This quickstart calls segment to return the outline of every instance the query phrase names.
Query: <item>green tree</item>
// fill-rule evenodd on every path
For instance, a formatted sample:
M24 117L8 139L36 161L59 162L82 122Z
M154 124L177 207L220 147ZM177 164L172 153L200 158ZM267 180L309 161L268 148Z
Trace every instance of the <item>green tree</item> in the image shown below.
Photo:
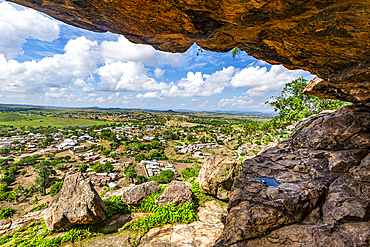
M284 126L288 125L307 117L311 115L319 113L324 110L333 110L341 107L349 103L346 103L341 101L328 99L321 99L315 96L307 95L302 93L308 82L305 78L301 77L291 82L286 84L280 94L276 97L272 96L270 100L265 102L265 103L270 105L274 107L274 110L279 112L279 114L269 121L275 126L279 125Z
M63 184L63 181L59 182L58 182L51 186L50 191L51 197L53 197L59 193L62 188Z
M134 180L137 176L137 171L135 167L137 165L131 165L133 166L129 166L126 170L125 168L125 172L124 172L126 176L127 179L131 179L131 180L133 184Z
M87 172L85 171L87 170L89 166L86 164L81 164L79 167L79 171L83 172Z
M106 172L111 172L114 168L112 164L113 163L109 161L107 162L103 165L103 171Z
M37 174L35 181L36 184L39 185L40 191L43 194L41 195L45 195L46 193L46 188L49 187L54 180L55 179L50 176L55 176L56 174L56 172L53 168L50 162L44 160L34 166L34 170Z

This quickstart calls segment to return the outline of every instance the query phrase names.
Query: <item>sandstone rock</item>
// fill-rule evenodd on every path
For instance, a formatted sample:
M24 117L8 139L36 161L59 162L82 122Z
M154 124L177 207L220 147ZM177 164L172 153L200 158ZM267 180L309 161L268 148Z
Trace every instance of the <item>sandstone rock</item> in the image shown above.
M292 145L300 148L321 149L334 150L363 149L370 148L370 115L369 117L370 108L358 105L351 105L340 108L332 114L315 120L301 131L292 141Z
M253 158L245 161L243 165L243 170L235 180L230 195L225 227L215 246L370 246L370 232L370 175L369 134L370 108L353 105L344 107L332 113L322 115L312 121L307 121L308 125L302 128L300 133ZM297 222L301 224L288 225Z
M353 149L355 150L337 151L329 152L327 153L329 164L329 168L331 171L338 172L346 172L351 168L360 164L361 160L370 152L370 150L362 149Z
M150 0L102 1L95 0L77 1L53 0L11 0L11 1L43 12L66 23L94 31L120 33L133 42L149 44L160 50L175 52L185 52L194 42L208 50L227 52L236 46L257 58L275 64L279 63L290 69L302 68L318 76L317 90L311 90L310 93L337 99L358 102L369 102L369 79L370 70L368 42L369 2L352 0L342 1L308 1L296 0L287 2L283 1L249 1L237 0L224 2L204 0L194 1L170 1L160 0L154 3Z
M142 201L143 200L148 197L150 193L158 193L159 191L159 186L158 182L154 181L150 181L152 182L149 182L134 186L127 189L123 190L122 197L122 202L129 205L133 205L135 206L139 205Z
M206 160L201 169L199 173L199 184L202 189L205 193L213 195L218 198L224 200L229 199L230 191L233 183L236 177L238 176L242 169L242 165L241 162L230 158L212 156Z
M107 246L112 247L135 247L139 241L140 239L140 234L137 232L128 231L124 231L113 235L105 236L101 236L93 238L88 239L82 242L82 246L87 247L103 247Z
M221 233L223 228L222 219L226 213L226 210L220 206L216 201L207 201L204 206L199 208L198 214L200 221L197 221L190 224L179 224L171 225L169 224L162 227L151 229L140 241L139 247L153 247L168 246L172 247L179 246L183 247L187 246L196 247L204 247L213 246L215 240Z
M188 187L184 182L178 181L173 180L169 185L157 199L155 203L159 206L164 206L168 204L172 204L176 202L185 204L186 203L192 203L192 194Z
M44 218L49 230L52 231L63 229L75 224L92 224L99 223L105 220L106 209L104 203L92 185L89 180L85 179L80 173L76 173L65 178L61 191L54 197L45 214Z

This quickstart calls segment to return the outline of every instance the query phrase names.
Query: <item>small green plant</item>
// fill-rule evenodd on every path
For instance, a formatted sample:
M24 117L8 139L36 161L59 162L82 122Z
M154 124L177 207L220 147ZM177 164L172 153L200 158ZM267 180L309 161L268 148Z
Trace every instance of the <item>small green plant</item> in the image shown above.
M53 197L59 193L62 188L63 184L63 181L59 182L58 182L51 186L50 191L51 196Z
M0 212L0 220L8 218L14 215L16 211L15 209L7 208L3 208L5 209L1 209Z
M103 202L105 203L107 210L107 217L109 218L117 214L127 214L132 212L135 210L129 205L123 204L121 200L121 197L123 196L111 196L111 197Z
M29 212L34 212L48 208L49 202L48 200L47 202L39 205L32 208Z
M26 174L26 170L22 170L20 173L22 176Z

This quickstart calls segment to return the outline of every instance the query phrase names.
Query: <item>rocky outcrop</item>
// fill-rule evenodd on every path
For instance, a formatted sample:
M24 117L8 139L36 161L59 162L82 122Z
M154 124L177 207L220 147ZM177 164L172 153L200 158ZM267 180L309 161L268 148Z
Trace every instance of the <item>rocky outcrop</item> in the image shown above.
M140 234L137 232L128 231L124 231L119 233L107 236L101 236L93 238L88 239L82 242L82 246L87 247L102 247L106 246L113 247L133 247L137 246L137 245L140 240Z
M242 172L235 180L231 191L225 227L222 233L215 246L370 246L370 198L369 169L370 164L369 133L370 109L364 106L353 106L344 107L332 113L326 114L307 124L300 133L251 159L244 162Z
M122 202L129 205L138 206L144 199L148 197L150 193L158 193L159 191L159 185L157 181L153 181L145 183L123 190L122 191L122 199L121 197Z
M105 220L106 216L106 208L104 203L88 179L85 179L82 174L79 173L70 175L65 178L61 191L54 197L47 210L44 217L46 225L50 231L60 230L76 224L92 224L99 223Z
M29 213L25 215L19 217L15 217L6 219L0 220L0 235L1 235L6 232L10 231L22 226L25 227L29 224L33 222L37 221L43 218L47 210L46 209L38 211Z
M370 66L369 60L370 52L368 39L370 31L368 27L370 3L366 1L355 0L337 1L319 0L305 1L301 0L285 1L264 0L260 1L245 1L241 0L227 1L204 0L192 1L143 0L107 1L92 0L78 1L54 0L10 0L13 2L36 9L68 24L94 31L120 33L133 42L149 44L162 51L183 52L195 43L208 50L226 52L235 47L245 50L248 54L273 64L280 63L291 69L301 68L319 76L307 91L311 94L356 102L370 102L369 86Z
M157 199L155 202L158 206L164 206L168 204L172 204L176 202L180 204L190 203L194 202L192 200L192 194L189 188L186 183L179 181L175 181L174 179L169 185Z
M203 191L204 192L211 195L223 200L228 200L229 198L231 188L235 178L239 175L242 170L242 166L241 162L230 158L216 156L212 156L206 160L201 169L199 173L199 184Z
M169 224L162 227L151 229L140 241L139 247L175 246L181 246L204 247L212 246L217 238L221 234L223 227L222 219L226 214L226 210L215 201L207 201L205 205L199 208L199 212L197 214L200 220L189 224L179 224L171 225Z

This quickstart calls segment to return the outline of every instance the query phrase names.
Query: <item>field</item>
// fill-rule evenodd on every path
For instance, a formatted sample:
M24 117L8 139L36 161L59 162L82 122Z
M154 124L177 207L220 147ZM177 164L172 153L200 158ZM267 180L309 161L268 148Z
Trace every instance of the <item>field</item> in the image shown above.
M0 113L0 125L8 125L13 126L18 128L24 126L38 127L40 126L45 127L49 126L54 127L82 126L87 126L104 124L109 121L93 120L94 119L73 118L67 118L57 117L52 115L48 115L30 114L6 113Z

